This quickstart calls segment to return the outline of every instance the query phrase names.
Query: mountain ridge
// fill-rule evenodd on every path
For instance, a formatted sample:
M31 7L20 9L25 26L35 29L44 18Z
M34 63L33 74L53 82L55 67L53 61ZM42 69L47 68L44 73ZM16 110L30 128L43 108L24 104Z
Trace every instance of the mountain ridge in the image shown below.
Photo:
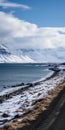
M44 63L47 62L45 63L50 62L64 62L65 60L65 56L64 58L65 54L65 48L56 48L52 49L48 48L44 49L16 49L13 51L12 51L7 47L3 45L0 45L0 63L38 63L36 62L40 63Z

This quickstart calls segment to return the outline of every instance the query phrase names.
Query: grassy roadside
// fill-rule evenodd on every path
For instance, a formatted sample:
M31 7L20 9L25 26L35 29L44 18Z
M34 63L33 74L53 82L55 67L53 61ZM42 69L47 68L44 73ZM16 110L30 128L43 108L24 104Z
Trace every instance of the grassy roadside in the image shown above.
M64 81L60 84L54 89L53 90L48 92L48 96L47 97L37 101L37 102L34 103L36 104L34 110L30 111L24 116L24 120L22 122L22 117L19 117L18 119L18 117L9 124L5 126L3 127L5 128L0 128L0 130L43 130L39 128L43 127L41 126L43 125L44 130L45 130L45 123L47 127L49 127L48 124L49 124L48 119L50 118L51 120L51 117L49 116L53 115L54 111L56 111L56 107L58 111L58 107L59 107L59 110L62 106L60 107L60 103L59 102L61 101L62 102L61 98L62 100L62 98L65 99L63 96L65 93L65 78ZM59 104L59 105L57 106L58 102Z

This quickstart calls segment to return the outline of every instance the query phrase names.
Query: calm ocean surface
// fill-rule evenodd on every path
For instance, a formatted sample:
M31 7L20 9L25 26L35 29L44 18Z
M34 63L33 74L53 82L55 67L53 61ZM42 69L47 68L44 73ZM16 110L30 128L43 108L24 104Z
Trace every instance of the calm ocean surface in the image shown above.
M12 86L13 85L19 84L23 82L24 83L28 83L39 80L42 78L44 78L52 72L49 70L48 69L48 65L42 64L0 64L0 92L4 89Z

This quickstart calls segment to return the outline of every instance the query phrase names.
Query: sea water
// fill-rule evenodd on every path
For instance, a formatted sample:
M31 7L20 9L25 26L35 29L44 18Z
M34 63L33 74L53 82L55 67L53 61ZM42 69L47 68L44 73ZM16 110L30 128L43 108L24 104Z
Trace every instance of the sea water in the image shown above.
M36 81L46 77L46 76L50 74L51 71L49 69L48 64L0 64L0 92L7 88L9 88L13 85L17 86L15 85L19 84L24 83L24 84L34 82L32 81Z

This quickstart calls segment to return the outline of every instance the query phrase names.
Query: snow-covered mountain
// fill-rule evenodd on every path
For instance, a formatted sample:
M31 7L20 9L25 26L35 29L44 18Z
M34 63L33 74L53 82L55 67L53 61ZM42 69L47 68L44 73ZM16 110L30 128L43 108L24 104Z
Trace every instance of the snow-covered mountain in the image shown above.
M51 49L16 49L12 51L9 51L9 50L6 46L2 45L0 45L0 63L28 63L41 62L39 63L44 62L42 63L47 62L65 62L65 48L61 48Z
M36 62L65 62L65 49L63 48L57 48L53 49L41 49L43 50L39 49L34 49L36 50L32 49L22 49L18 50L18 54L19 52L18 56L19 54L21 57L21 55L25 56L26 55L32 59Z
M17 55L14 53L13 55L12 51L11 53L7 47L1 45L0 48L0 63L25 63L32 62L30 63L34 62L32 59L27 56L22 56L24 55L21 56Z

